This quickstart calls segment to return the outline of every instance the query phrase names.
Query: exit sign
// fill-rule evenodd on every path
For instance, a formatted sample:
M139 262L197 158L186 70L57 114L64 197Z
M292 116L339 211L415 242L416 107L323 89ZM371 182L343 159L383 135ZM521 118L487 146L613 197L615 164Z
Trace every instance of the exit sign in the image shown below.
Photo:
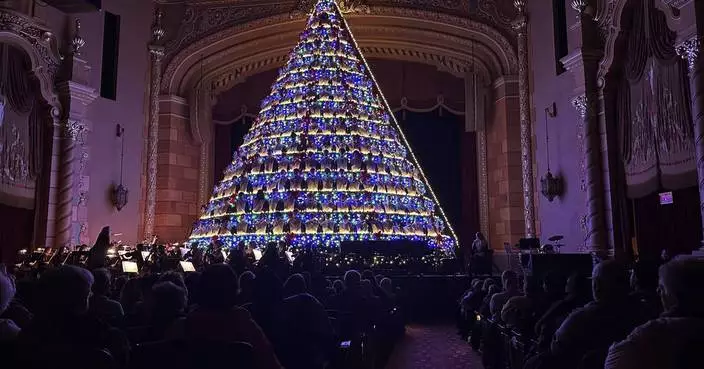
M663 193L659 193L659 201L660 205L666 205L673 204L674 200L673 199L673 193L671 192L661 192Z

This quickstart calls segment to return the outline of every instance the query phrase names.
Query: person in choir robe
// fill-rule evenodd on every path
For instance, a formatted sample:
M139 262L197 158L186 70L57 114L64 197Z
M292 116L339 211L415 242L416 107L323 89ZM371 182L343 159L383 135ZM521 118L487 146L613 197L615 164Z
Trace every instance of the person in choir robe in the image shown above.
M247 233L247 230L248 226L245 220L241 218L240 219L238 223L237 222L236 230L238 234L243 234Z
M254 204L253 211L259 213L259 212L263 212L264 203L266 199L265 200L265 195L263 191L259 190L256 195L254 200Z
M330 168L326 168L324 172L322 183L322 189L328 191L333 190L334 180L332 177L332 172Z
M319 225L319 223L315 216L311 216L305 223L305 233L308 234L312 234L316 233Z
M277 234L281 234L284 230L284 227L285 223L282 215L280 214L276 214L273 224L273 232Z
M233 212L236 213L243 213L245 210L246 205L246 201L245 196L243 192L239 192L234 203L234 207Z
M375 209L375 202L371 195L372 194L367 193L366 195L365 193L364 206L364 210L367 212L373 212Z
M345 170L339 168L338 173L336 180L336 190L339 191L345 191L349 189L349 181L346 174Z
M286 184L287 180L286 173L283 169L281 169L276 177L276 189L280 192L286 191Z
M321 161L321 168L326 171L331 169L332 167L332 159L330 158L330 154L328 150L324 150L323 155L323 157Z
M335 161L335 168L340 171L344 170L348 170L348 164L347 159L346 152L344 148L341 148L338 156L336 160Z
M341 233L350 233L352 229L352 224L351 224L347 215L344 215L341 222L339 227Z
M266 218L263 216L255 223L255 233L258 234L265 234L267 229L268 222Z
M358 151L354 151L352 156L351 165L353 171L360 171L362 166L362 154Z
M295 202L295 197L292 193L288 192L285 196L284 201L284 211L289 212L293 210L294 210Z
M382 223L376 220L375 220L371 222L371 233L375 234L380 233L384 234L384 229Z
M275 172L275 171L274 167L276 163L276 159L273 155L273 151L271 150L270 149L266 157L266 167L265 169L267 173L271 173Z
M303 232L302 231L303 225L301 220L297 211L294 211L293 215L289 223L290 225L290 232L295 234L299 234Z
M296 169L295 171L294 169L294 174L292 179L291 182L291 189L295 191L300 191L302 188L303 177L302 176L300 170Z

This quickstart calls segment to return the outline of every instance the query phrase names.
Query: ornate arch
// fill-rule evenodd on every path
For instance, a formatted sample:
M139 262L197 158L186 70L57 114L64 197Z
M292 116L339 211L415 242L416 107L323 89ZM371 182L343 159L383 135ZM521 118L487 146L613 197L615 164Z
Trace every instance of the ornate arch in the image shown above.
M33 20L21 14L4 9L0 14L0 42L10 44L23 50L28 56L31 62L33 75L38 80L41 94L44 99L51 108L52 117L58 118L60 110L60 103L54 87L55 77L61 62L61 57L58 50L56 40L50 29L38 24Z
M493 78L501 75L517 73L517 58L514 42L497 29L487 24L467 18L421 10L391 7L370 7L370 14L349 14L348 18L358 41L363 48L376 45L379 41L398 42L415 45L424 40L413 38L419 36L424 37L429 47L440 40L442 43L439 52L448 47L459 55L463 55L469 62L472 43L480 50L489 51L492 72ZM215 68L220 68L225 63L236 64L243 59L244 63L251 62L255 55L270 51L274 48L292 47L303 25L303 18L293 18L288 14L280 14L244 23L218 32L194 42L176 53L166 66L162 81L161 90L164 94L184 95L195 83L193 76L199 75L201 56L205 73Z
M518 61L514 42L493 26L472 19L422 10L391 7L371 7L369 13L347 15L358 43L368 57L412 61L436 66L441 69L461 76L472 65L487 80L493 80L501 76L518 74ZM203 115L210 108L208 96L203 96L205 89L193 90L200 86L212 86L216 92L228 89L252 75L284 65L289 50L296 42L305 22L303 17L294 17L285 13L244 23L213 34L194 42L175 54L169 61L165 69L161 83L161 94L188 97L191 106L205 107L191 110L191 133L197 144L209 140L209 128L200 126L209 120Z

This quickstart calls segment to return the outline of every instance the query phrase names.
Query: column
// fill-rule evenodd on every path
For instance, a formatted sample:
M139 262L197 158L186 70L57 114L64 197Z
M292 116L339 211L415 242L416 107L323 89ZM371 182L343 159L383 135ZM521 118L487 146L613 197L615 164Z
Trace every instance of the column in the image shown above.
M159 134L159 90L161 82L161 61L164 54L163 46L150 45L149 49L151 65L151 71L149 101L148 145L147 150L146 196L145 203L144 230L144 239L151 239L154 233L156 202L158 150Z
M165 32L161 25L162 12L157 8L155 12L154 22L152 26L152 41L148 47L150 58L149 108L148 132L147 163L144 224L143 232L144 234L144 239L151 239L154 234L156 206L157 184L158 153L159 131L159 94L162 76L161 63L165 52L163 47L160 43L165 35Z
M76 175L76 145L79 138L86 133L87 129L85 119L87 108L98 95L94 89L85 85L83 77L78 73L73 73L71 80L57 84L57 88L64 110L60 123L55 129L55 140L59 146L59 158L56 201L55 226L54 232L55 236L54 245L58 247L65 246L74 246L79 240L74 224L77 219L77 214L75 214L74 199L78 198ZM72 62L73 66L76 70L85 68L85 62L74 56Z
M702 229L704 232L704 73L700 56L701 39L697 36L684 41L677 49L677 53L687 61L691 98L691 112L693 124L693 130L695 142L695 157L697 168L698 184L700 207L700 211L702 215Z
M465 107L466 114L465 131L474 131L476 134L477 186L479 198L478 204L479 212L479 222L480 230L487 238L489 234L489 208L487 154L487 137L485 117L485 87L481 84L481 78L475 73L470 73L465 76Z
M530 100L529 91L527 29L527 15L525 11L525 0L514 0L514 5L518 10L519 14L513 25L517 33L519 73L518 77L519 91L521 158L522 173L523 209L525 228L525 236L530 238L536 236L535 228L534 183L532 157L533 153L532 148L532 131L530 117Z

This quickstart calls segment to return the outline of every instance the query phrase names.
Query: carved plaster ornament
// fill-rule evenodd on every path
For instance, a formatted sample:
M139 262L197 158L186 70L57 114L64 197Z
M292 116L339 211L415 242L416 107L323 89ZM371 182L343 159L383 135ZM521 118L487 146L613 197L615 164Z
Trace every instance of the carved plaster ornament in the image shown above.
M693 73L694 69L699 58L701 42L700 38L694 37L684 42L676 48L676 51L679 56L687 61L689 72Z
M163 12L159 7L155 11L154 21L152 25L152 42L156 43L160 42L165 36L166 32L162 25Z
M74 35L71 41L71 51L74 56L80 56L81 54L80 50L85 46L86 42L81 36L80 32L81 28L81 24L80 19L75 19L75 26Z
M81 121L77 120L67 120L67 121L64 127L65 129L66 137L73 140L77 140L81 134L86 131L86 127Z

